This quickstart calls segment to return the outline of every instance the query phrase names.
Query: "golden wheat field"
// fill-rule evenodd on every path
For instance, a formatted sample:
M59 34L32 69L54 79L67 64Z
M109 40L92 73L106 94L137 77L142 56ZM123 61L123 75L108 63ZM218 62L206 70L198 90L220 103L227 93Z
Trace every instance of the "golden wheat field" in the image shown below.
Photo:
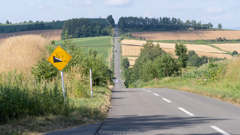
M146 39L149 40L213 40L220 37L225 37L225 38L230 40L231 39L240 39L240 31L179 31L175 32L131 32L131 33L134 37L139 38L141 37Z
M127 57L129 61L130 65L130 67L134 65L136 60L138 57Z
M0 33L0 42L1 42L5 39L11 37L23 35L42 35L46 37L47 39L52 40L59 40L61 39L62 29L58 29L54 30L39 30L27 31L23 32L7 33Z
M240 52L240 43L229 43L225 44L211 44L213 45L220 48L220 49L225 50L231 52L235 51Z
M140 53L142 48L144 43L145 45L146 41L134 40L125 39L121 41L122 47L122 56L128 57L129 59L130 65L134 65L134 60L138 59L136 58L138 57L131 57L134 56L138 56ZM218 58L224 58L231 59L232 57L232 56L222 51L207 45L186 44L185 44L188 49L189 52L189 50L193 50L200 56L204 56ZM177 57L175 54L175 44L173 43L159 43L160 46L164 51L170 54L174 57L176 58ZM157 45L158 43L159 42L153 42L153 44ZM236 45L232 47L235 48L236 46ZM228 50L226 49L222 48L224 50ZM218 47L220 47L219 45ZM240 49L239 50L240 52Z
M0 46L0 64L1 62L0 68L0 72L14 70L22 72L29 73L31 72L31 67L35 65L38 61L47 56L47 52L45 48L45 44L49 44L49 40L37 35L23 35L25 36L20 36L12 37L8 38L1 43Z

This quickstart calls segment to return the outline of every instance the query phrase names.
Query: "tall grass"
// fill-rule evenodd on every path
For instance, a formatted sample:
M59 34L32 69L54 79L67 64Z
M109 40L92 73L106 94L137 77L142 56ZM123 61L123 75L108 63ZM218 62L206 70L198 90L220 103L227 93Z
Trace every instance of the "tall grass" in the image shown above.
M0 76L0 104L0 120L1 124L5 123L12 119L18 119L30 115L36 115L57 114L57 115L67 113L66 111L70 109L69 102L66 102L66 104L64 107L64 102L61 91L60 92L59 82L48 83L44 82L38 83L34 81L34 79L29 76L25 76L22 74L18 74L15 72L11 72L7 73L1 73Z

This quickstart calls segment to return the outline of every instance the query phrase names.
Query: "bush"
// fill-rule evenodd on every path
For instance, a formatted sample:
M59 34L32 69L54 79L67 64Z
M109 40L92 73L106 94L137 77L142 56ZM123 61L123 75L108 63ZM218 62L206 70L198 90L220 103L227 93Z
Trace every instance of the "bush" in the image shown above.
M56 68L44 58L36 64L35 67L32 67L32 71L30 72L36 77L34 78L40 82L42 80L40 79L48 80L48 81L53 79L53 78L57 76L58 71L57 68Z
M232 54L232 56L234 56L238 55L238 52L237 51L233 51Z

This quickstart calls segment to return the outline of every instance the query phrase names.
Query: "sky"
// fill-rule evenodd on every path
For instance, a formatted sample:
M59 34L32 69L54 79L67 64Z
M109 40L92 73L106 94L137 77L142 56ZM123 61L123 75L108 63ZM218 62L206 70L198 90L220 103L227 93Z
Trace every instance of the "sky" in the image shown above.
M120 17L126 17L130 16L139 17L159 18L162 17L179 18L185 22L187 20L196 20L197 22L206 23L211 22L215 28L216 28L219 23L221 23L224 29L240 29L240 0L1 0L0 11L0 23L6 23L6 19L13 23L15 23L32 20L33 21L43 21L62 20L66 20L74 18L105 18L109 15L112 15L116 23L117 23Z

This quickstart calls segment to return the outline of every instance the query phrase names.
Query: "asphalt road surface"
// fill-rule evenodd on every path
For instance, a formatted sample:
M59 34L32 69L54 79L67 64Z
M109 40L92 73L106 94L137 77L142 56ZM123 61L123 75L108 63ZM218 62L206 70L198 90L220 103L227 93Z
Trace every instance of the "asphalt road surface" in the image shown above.
M200 135L204 134L209 135L240 135L240 107L227 103L221 101L198 95L170 89L151 88L133 88L125 89L122 80L121 82L120 59L120 46L117 41L118 37L118 28L116 28L115 49L115 75L117 79L112 95L112 106L109 112L108 117L103 123L70 129L59 132L50 133L49 135L60 134L72 134L77 135L86 134L109 135L125 135L127 134L149 135Z

